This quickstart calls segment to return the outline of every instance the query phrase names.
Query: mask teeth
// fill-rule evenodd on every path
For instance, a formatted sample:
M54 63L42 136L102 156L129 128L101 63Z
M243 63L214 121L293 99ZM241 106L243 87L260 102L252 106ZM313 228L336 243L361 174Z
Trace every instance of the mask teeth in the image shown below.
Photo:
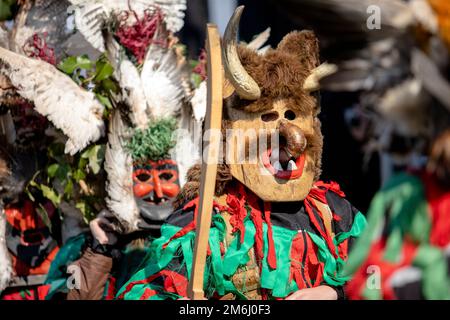
M279 149L273 149L270 158L270 162L273 164L279 161Z
M282 167L280 162L279 161L275 161L273 165L274 168L278 171L284 171L284 169Z
M298 169L296 163L292 160L290 160L288 164L288 168L287 166L288 171L293 171Z

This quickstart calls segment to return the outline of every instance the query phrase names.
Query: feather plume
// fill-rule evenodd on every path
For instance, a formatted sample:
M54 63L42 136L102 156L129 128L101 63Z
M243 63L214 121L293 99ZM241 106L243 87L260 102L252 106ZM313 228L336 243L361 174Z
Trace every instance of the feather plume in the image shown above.
M104 134L104 123L102 119L102 115L104 108L95 98L94 94L81 88L68 77L46 62L30 59L0 47L0 73L8 77L20 96L34 103L36 111L45 116L68 137L65 152L72 155L83 149L90 143L98 140Z
M125 148L125 126L119 112L115 111L110 127L110 132L108 136L109 139L105 155L105 169L107 173L107 179L106 190L108 195L106 202L108 208L124 226L127 232L136 230L139 217L139 210L133 192L133 182L132 178L133 170L133 163L132 158Z
M147 53L141 75L144 91L149 108L149 112L154 118L169 117L176 116L179 112L182 106L182 101L184 94L182 75L182 66L178 62L177 56L173 48L167 49L155 44L151 45Z
M121 97L129 108L130 112L130 119L138 129L145 129L148 123L147 109L147 100L145 95L142 81L138 71L134 65L126 56L118 44L109 33L107 36L107 54L108 58L115 70L114 75L119 83L122 93L122 97Z
M207 88L206 81L203 81L195 91L193 96L191 100L193 115L196 121L203 122L204 118L206 114L207 102Z

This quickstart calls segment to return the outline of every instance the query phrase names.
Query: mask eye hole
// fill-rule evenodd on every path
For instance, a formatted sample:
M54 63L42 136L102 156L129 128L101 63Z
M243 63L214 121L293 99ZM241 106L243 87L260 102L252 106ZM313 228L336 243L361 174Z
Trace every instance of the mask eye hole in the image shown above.
M284 115L285 119L289 120L293 120L297 117L296 116L295 112L291 110L287 110Z
M261 117L262 121L267 122L269 122L277 120L279 116L278 112L274 111L276 112L272 112L261 115Z
M151 179L151 175L150 175L146 173L142 173L138 175L137 178L138 180L142 182L146 182L150 180Z
M161 174L160 174L159 178L162 180L168 181L174 176L170 173L163 173Z

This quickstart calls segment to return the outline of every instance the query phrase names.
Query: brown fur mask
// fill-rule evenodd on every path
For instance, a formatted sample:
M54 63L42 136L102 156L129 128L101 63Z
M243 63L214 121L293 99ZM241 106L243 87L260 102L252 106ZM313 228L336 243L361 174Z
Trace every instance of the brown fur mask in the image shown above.
M305 158L304 167L299 177L286 179L273 174L267 174L266 166L261 163L262 155L266 150L258 150L258 164L234 164L229 161L219 167L216 185L216 195L222 195L233 177L241 182L262 199L266 201L296 201L303 200L309 192L313 184L320 177L323 139L320 129L320 122L317 117L320 110L318 94L308 92L302 88L305 80L319 64L318 49L318 42L312 31L306 31L293 32L285 36L276 49L270 49L263 56L241 45L238 49L239 58L243 67L259 86L261 91L261 96L258 100L252 101L242 99L235 93L225 94L224 105L224 119L223 124L224 134L226 129L280 129L282 123L285 134L281 135L279 157L284 174L288 164L286 154L280 150L290 143L292 127L294 135L300 133L303 139L299 152ZM200 178L200 167L194 167L188 174L188 181L180 195L180 200L189 200L197 196ZM231 148L240 149L248 155L248 146L253 142L251 137L245 137L245 143L233 143ZM270 159L270 163L275 162Z

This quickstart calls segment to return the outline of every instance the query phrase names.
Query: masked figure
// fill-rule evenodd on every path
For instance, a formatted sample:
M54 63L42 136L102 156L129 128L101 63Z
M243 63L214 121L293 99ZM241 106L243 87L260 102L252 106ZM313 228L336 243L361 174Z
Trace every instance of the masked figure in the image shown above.
M44 283L51 264L59 249L58 243L53 237L50 230L40 217L37 211L37 205L26 199L23 203L5 207L5 213L7 221L6 232L7 246L11 255L14 277L10 286L2 295L1 299L8 300L43 300L48 291L49 287ZM48 203L44 205L50 219L56 217L54 208Z
M155 228L159 229L161 223L157 223L165 220L171 212L172 205L180 190L178 167L174 160L168 159L167 160L149 161L142 165L136 165L133 174L133 189L135 197L139 199L138 201L140 210L141 217L150 228L153 224Z
M450 223L450 161L449 146L450 138L450 130L446 130L433 141L426 168L422 169L397 172L375 196L368 211L368 226L355 245L347 265L347 271L355 275L347 285L348 296L352 299L379 300L446 300L450 298Z
M332 69L329 65L320 65L317 40L311 31L293 32L287 35L276 48L262 53L245 46L237 46L235 41L239 19L243 10L240 6L231 19L224 37L224 65L225 71L223 132L252 129L279 133L279 144L269 143L264 148L258 148L257 161L238 162L233 160L236 155L249 153L249 146L268 138L267 134L246 135L244 141L228 143L232 151L220 166L217 175L213 216L210 234L204 288L206 299L300 299L309 297L314 299L333 299L345 297L342 287L348 279L342 272L352 240L359 235L365 224L364 216L348 202L337 184L319 181L321 164L322 138L318 116L320 109L318 94L319 80ZM193 166L175 204L176 210L161 228L162 236L153 242L145 267L133 275L117 294L117 299L176 299L187 296L187 287L192 268L192 260L199 200L200 166Z

